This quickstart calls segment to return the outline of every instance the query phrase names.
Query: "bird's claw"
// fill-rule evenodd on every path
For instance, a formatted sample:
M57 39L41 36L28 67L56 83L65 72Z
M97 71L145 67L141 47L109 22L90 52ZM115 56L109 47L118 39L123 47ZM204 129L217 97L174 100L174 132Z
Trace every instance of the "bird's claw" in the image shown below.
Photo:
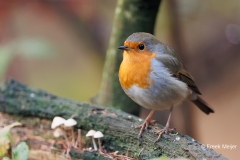
M142 134L144 129L147 130L148 130L149 126L150 125L154 124L158 121L154 120L150 120L146 119L143 124L140 125L135 127L135 129L137 129L141 128L139 133L138 138L139 140L142 136Z
M167 126L164 127L164 128L156 132L157 135L158 133L158 137L156 141L155 142L159 141L163 134L166 133L170 132L174 132L177 130L174 128L170 128Z

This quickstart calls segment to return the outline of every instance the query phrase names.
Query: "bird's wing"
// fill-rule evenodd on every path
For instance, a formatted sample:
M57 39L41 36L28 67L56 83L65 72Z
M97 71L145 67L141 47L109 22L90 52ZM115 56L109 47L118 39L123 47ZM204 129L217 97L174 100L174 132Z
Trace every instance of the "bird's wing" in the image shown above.
M163 64L169 71L170 73L174 75L175 74L179 72L179 69L183 68L182 67L182 65L180 61L176 58L171 55L167 54L160 54L162 55L158 55L156 58L156 60L157 60Z
M193 78L188 71L184 68L180 69L182 70L178 70L180 71L176 74L174 76L183 82L185 82L191 90L192 90L196 93L201 95L201 93L195 83Z
M179 80L187 84L189 88L195 92L196 93L201 95L201 93L195 83L193 78L187 70L183 67L180 59L179 58L169 54L162 54L156 57L156 59L162 63L163 63L166 68L168 68L169 72L175 77Z

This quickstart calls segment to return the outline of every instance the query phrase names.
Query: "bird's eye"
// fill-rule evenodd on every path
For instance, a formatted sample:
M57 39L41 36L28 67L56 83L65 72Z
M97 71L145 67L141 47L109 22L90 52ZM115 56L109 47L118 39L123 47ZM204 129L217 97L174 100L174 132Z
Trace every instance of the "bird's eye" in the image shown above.
M144 50L145 47L144 44L139 44L138 48L141 50Z

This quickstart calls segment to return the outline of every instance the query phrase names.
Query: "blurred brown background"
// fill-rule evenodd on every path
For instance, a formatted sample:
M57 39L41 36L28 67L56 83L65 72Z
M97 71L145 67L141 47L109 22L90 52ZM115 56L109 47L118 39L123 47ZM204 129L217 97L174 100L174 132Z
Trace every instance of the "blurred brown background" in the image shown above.
M37 1L27 0L0 0L0 80L4 81L7 77L12 77L34 87L43 89L60 96L81 101L89 101L98 91L100 86L105 54L111 33L113 18L117 0L61 0L57 1L51 0L41 0ZM216 112L207 116L191 104L187 102L178 108L174 108L172 124L179 132L187 134L204 144L217 145L227 144L238 145L236 149L215 149L230 159L238 159L240 155L240 139L236 137L240 136L240 69L240 4L238 0L225 1L221 0L204 0L200 1L184 0L163 0L160 8L155 33L159 40L172 46L178 51L185 65L192 74L202 93L204 98ZM166 121L168 111L161 111L153 115L164 125ZM150 111L143 109L141 113L143 119Z

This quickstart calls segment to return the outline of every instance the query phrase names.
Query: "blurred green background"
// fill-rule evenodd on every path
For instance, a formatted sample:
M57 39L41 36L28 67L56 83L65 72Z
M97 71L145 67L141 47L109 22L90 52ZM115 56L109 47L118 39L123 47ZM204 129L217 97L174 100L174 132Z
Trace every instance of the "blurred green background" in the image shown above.
M4 81L7 77L11 77L31 86L43 89L60 96L80 101L88 101L97 94L100 87L105 54L108 46L117 0L37 0L0 0L0 80ZM183 133L187 133L206 145L225 144L239 145L236 150L222 149L215 150L231 159L239 159L240 143L239 137L240 133L240 84L240 4L238 0L225 1L221 0L204 0L200 1L184 0L163 0L160 8L155 31L157 38L163 42L169 44L175 48L183 59L184 64L192 74L205 98L211 105L217 113L207 116L185 102L183 106L174 109L172 125ZM142 109L141 117L145 118L149 111ZM163 112L154 115L157 120L162 113L163 119L167 119Z

